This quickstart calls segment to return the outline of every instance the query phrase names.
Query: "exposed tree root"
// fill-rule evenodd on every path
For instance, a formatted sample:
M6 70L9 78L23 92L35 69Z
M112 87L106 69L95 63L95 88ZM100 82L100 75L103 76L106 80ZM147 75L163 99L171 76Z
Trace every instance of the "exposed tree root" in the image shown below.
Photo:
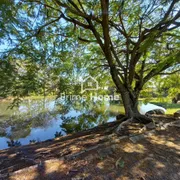
M147 124L153 121L152 120L152 119L144 115L138 114L137 114L133 116L128 118L129 117L124 117L121 119L120 120L121 123L120 124L116 129L116 133L118 133L122 130L124 129L125 125L127 125L131 123L134 123Z
M130 118L124 121L117 127L116 132L117 133L119 133L123 128L124 130L124 126L132 122L133 120L133 118Z

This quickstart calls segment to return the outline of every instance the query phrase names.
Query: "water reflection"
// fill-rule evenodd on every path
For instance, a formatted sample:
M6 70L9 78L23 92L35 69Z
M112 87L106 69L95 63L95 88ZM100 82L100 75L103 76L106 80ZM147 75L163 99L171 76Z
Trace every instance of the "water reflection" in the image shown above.
M8 147L21 146L21 143L19 141L9 140L11 141L7 141Z
M119 105L112 105L107 102L95 101L97 102L87 101L61 101L49 98L45 100L31 100L33 99L23 101L21 105L11 110L6 108L9 106L10 102L0 102L0 149L19 145L23 145L36 142L54 138L70 133L76 132L94 127L105 122L114 120L115 116L119 113L120 110Z

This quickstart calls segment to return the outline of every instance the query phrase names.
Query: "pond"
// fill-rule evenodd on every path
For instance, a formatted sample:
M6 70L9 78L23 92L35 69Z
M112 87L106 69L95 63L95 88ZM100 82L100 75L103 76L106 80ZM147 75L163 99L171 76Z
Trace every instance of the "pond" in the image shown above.
M8 101L0 101L0 149L4 149L10 147L29 144L30 143L39 142L43 141L68 134L91 128L103 123L113 121L115 120L115 116L121 112L123 107L116 103L104 101L89 102L85 101L81 102L77 101L71 102L59 101L52 98L47 98L45 99L28 99L24 100L19 106L12 109L8 108L11 103Z

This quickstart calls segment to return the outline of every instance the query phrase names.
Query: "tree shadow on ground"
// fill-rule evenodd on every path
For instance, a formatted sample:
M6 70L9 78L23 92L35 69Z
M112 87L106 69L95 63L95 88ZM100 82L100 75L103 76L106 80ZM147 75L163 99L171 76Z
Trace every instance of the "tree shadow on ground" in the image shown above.
M119 179L123 179L159 180L180 179L180 162L179 158L180 152L180 145L179 140L180 138L179 129L171 126L169 129L162 131L158 131L153 135L141 140L134 144L127 138L120 140L118 136L109 139L105 138L105 128L97 128L94 130L85 131L78 134L63 137L56 141L43 143L38 145L34 145L21 147L26 153L28 158L34 159L34 161L27 163L26 161L22 161L22 155L17 156L15 153L19 149L16 148L9 150L0 151L0 159L2 163L3 157L7 160L1 168L1 173L5 175L5 168L7 173L10 169L10 167L16 166L12 171L17 171L10 175L8 179L44 179L64 180L77 179Z

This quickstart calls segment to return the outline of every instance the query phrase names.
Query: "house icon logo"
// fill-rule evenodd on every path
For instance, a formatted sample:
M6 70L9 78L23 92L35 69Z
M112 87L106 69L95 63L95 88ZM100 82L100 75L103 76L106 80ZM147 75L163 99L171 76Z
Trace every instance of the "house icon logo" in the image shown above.
M96 79L91 76L87 76L89 77L85 78L81 84L81 93L83 93L88 90L98 90L99 89L98 82Z

